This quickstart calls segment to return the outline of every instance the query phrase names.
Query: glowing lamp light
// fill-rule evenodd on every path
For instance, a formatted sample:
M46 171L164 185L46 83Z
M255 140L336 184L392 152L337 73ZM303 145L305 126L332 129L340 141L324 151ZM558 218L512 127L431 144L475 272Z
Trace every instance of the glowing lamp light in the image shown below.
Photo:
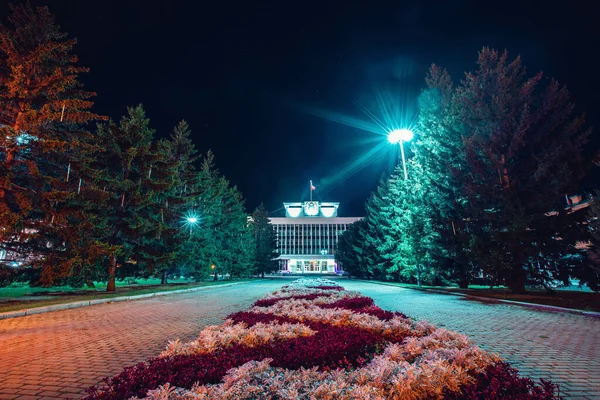
M407 142L413 139L414 135L412 131L409 129L404 128L402 129L396 129L388 133L388 141L391 143L398 143L402 141Z
M191 223L189 224L194 224L198 222L198 218L193 216L189 217L187 217L187 222Z
M211 268L214 269L215 269L215 265L211 265Z

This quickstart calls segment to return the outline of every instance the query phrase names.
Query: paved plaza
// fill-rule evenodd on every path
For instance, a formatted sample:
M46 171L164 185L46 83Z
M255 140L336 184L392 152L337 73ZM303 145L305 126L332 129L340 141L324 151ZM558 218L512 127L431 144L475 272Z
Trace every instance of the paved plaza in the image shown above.
M600 318L561 312L550 312L497 302L484 303L466 299L460 296L432 293L386 285L374 284L346 280L340 281L347 290L356 290L374 299L377 305L384 309L402 312L414 319L427 320L438 326L466 334L482 348L496 353L505 358L525 375L535 378L546 378L560 384L562 397L573 399L600 399Z
M85 394L85 389L99 382L103 377L116 375L125 367L158 355L169 341L178 337L184 341L194 340L205 326L220 324L228 314L249 307L254 301L279 288L283 283L278 280L261 280L246 284L224 287L215 287L205 290L157 297L148 299L105 304L10 319L0 321L0 399L34 399L79 398Z
M246 284L171 295L136 301L105 304L0 321L0 399L49 399L82 397L85 389L105 377L114 375L127 366L157 355L170 339L178 337L184 341L195 339L204 326L221 323L228 313L247 308L254 301L291 280L291 278L257 281ZM384 309L400 311L414 318L428 320L433 323L468 335L479 345L504 357L527 375L552 379L561 385L561 394L567 398L582 399L600 399L600 319L581 315L540 311L507 304L475 302L456 296L424 292L385 285L341 279L337 281L350 290L356 290L375 299L376 303Z

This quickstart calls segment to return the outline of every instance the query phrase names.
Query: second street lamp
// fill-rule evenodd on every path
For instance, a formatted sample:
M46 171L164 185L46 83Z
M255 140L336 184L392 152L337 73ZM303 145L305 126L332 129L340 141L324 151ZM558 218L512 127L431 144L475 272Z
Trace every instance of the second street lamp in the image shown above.
M199 223L199 219L197 215L192 211L185 214L183 222L184 226L189 226L190 236L191 238L193 226L194 227Z
M398 143L400 145L402 161L404 173L404 178L408 180L403 143L403 142L407 142L411 140L414 136L413 132L409 129L404 128L402 129L397 129L393 130L388 133L388 141L393 144Z

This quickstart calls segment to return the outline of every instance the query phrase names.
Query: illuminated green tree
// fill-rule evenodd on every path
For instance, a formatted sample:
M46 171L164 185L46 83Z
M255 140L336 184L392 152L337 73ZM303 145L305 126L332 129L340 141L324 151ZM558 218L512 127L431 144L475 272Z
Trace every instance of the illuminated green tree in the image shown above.
M420 166L421 189L413 192L417 196L436 235L427 244L428 252L431 256L431 267L437 271L437 280L458 282L460 287L467 288L473 274L473 264L469 261L471 236L468 225L469 217L467 200L463 190L468 173L460 121L457 117L453 100L454 90L453 82L447 71L433 64L426 77L426 87L419 97L420 112L417 126L418 138L413 144L414 164Z
M366 277L378 279L385 279L389 269L393 275L394 261L389 255L397 244L398 236L394 235L396 231L397 227L393 226L391 215L394 211L390 203L390 199L389 184L388 180L382 179L377 189L368 200L365 207L366 211L364 219L364 223L359 225L360 230L358 237L362 241L355 246L361 246L361 256L365 264L364 269L364 273Z
M276 235L269 218L268 211L262 203L253 211L251 226L256 248L255 253L255 258L254 273L259 274L263 277L266 272L272 272L277 270L278 264L276 259L278 256Z
M209 274L214 274L213 280L217 280L219 275L239 276L249 274L254 264L254 244L251 230L248 224L248 215L245 210L243 198L237 188L231 186L228 180L223 177L215 167L213 154L209 151L203 158L202 164L197 175L195 202L196 211L199 216L199 222L197 228L193 229L190 239L189 252L193 253L194 261L189 266L191 274L198 279L203 279Z
M371 278L367 262L369 261L364 256L365 250L363 236L366 226L366 220L362 219L349 225L347 230L343 232L339 239L336 250L336 259L343 269L351 276L361 278Z
M149 126L149 121L141 105L127 109L127 113L118 124L112 121L105 125L98 125L97 139L99 143L99 152L96 156L98 167L103 172L94 183L108 193L106 200L98 206L96 211L101 217L101 222L94 233L96 239L115 249L106 259L107 291L114 291L118 266L126 268L128 272L146 276L153 273L169 263L174 254L167 249L162 239L165 233L172 229L163 218L161 211L162 203L161 196L171 188L173 171L170 162L163 157L153 141L154 132Z
M164 171L168 172L170 184L167 189L160 192L156 200L161 221L168 227L161 235L164 251L173 253L169 262L158 267L155 273L159 273L162 284L166 284L168 273L185 273L185 265L192 260L193 254L189 253L187 247L189 239L189 228L194 228L198 221L190 222L185 219L189 217L197 218L194 202L197 189L195 185L197 179L193 163L198 159L197 152L191 138L191 131L187 122L181 121L174 129L169 140L161 140L158 144L159 153L166 162Z

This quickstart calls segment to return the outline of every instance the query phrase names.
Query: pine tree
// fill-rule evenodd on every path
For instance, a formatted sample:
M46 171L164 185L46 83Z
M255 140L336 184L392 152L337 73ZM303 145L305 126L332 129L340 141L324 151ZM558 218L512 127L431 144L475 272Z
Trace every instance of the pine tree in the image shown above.
M196 193L195 183L196 179L194 163L197 159L197 151L190 137L191 131L188 124L182 119L174 129L169 140L160 140L159 145L159 152L166 163L165 170L169 172L170 184L169 188L161 192L157 200L161 221L168 228L163 231L161 237L165 252L171 253L171 262L163 265L156 272L160 273L162 284L166 284L168 274L177 271L184 273L185 269L180 264L185 264L192 255L187 253L185 249L189 236L185 218L198 218L194 211L194 197Z
M252 212L252 222L251 226L256 248L255 253L255 258L254 273L259 274L264 277L265 272L272 272L277 270L278 264L276 260L278 256L277 249L277 239L269 218L268 211L262 203Z
M78 76L88 70L77 65L77 57L71 53L76 40L67 38L56 23L54 17L45 6L34 8L27 4L11 6L12 12L7 24L0 26L0 150L0 223L3 227L0 238L3 248L18 254L29 263L42 267L42 283L47 285L67 277L98 249L88 248L86 230L92 217L86 215L87 209L76 196L80 194L79 179L84 179L84 164L89 161L90 136L83 128L85 123L103 118L89 111L93 104L90 100L95 94L82 89Z
M213 279L217 280L219 275L239 276L248 273L253 263L254 256L251 230L248 224L248 216L244 207L244 200L237 188L231 186L228 180L223 177L215 167L213 154L209 151L204 157L202 164L197 176L198 195L196 199L197 203L197 212L200 217L199 226L191 233L189 251L194 253L195 262L190 265L192 273L198 280L204 278L209 274L213 274Z
M419 192L421 202L433 229L437 234L429 243L428 250L437 271L447 279L458 281L460 287L466 288L473 274L472 265L469 261L469 251L471 236L469 232L467 202L462 190L468 177L466 158L462 138L462 133L456 108L453 101L454 87L452 80L447 71L433 64L426 77L426 87L419 97L420 112L417 127L418 137L413 145L414 163L421 166L422 187L426 189L426 194Z
M463 188L471 215L477 261L480 267L503 279L513 292L523 292L527 276L540 280L547 279L534 268L536 258L562 252L565 244L556 239L556 233L569 224L563 203L564 195L578 189L579 182L590 164L583 156L583 147L588 141L590 130L586 128L583 115L576 115L567 90L553 80L542 86L542 73L528 78L519 58L509 62L507 54L484 48L479 55L477 72L468 74L456 92L454 102L461 127L469 173ZM553 259L554 264L568 268L568 261ZM555 217L546 216L549 211L558 211Z
M435 248L438 241L438 233L434 230L431 217L433 213L427 200L431 195L429 183L420 165L411 159L408 166L410 173L408 179L405 179L399 168L389 179L390 193L390 204L394 212L390 217L390 221L395 230L391 236L397 244L388 255L393 262L393 270L398 272L400 276L410 279L414 279L419 286L426 281L432 284L437 278L437 273L433 265Z
M369 278L370 276L367 266L367 261L363 254L365 250L363 246L364 242L362 235L366 227L366 220L362 219L349 225L347 230L343 232L339 239L335 253L338 264L351 276L362 278Z
M366 211L364 219L364 223L359 225L360 229L358 237L362 239L361 243L356 245L362 248L362 257L365 263L365 273L368 278L385 279L387 271L393 273L394 263L387 255L391 252L390 248L395 240L391 234L393 228L390 216L391 211L390 204L389 183L386 179L381 179L378 187L368 200L366 204Z
M108 194L106 200L96 208L101 220L94 234L95 238L115 250L107 259L106 275L108 280L107 291L114 291L118 267L127 265L130 270L145 275L152 273L161 265L168 263L172 254L163 252L160 239L163 232L170 228L162 220L158 195L169 188L167 165L153 145L153 131L149 126L149 122L141 105L129 109L118 125L112 121L105 125L99 125L97 135L102 151L96 156L103 174L97 178L96 185Z
M224 227L223 252L228 274L232 277L248 276L251 272L255 264L256 253L255 255L256 246L253 235L252 228L249 223L249 216L245 208L245 201L240 191L235 186L230 188L229 193L226 199L222 216L224 217Z

